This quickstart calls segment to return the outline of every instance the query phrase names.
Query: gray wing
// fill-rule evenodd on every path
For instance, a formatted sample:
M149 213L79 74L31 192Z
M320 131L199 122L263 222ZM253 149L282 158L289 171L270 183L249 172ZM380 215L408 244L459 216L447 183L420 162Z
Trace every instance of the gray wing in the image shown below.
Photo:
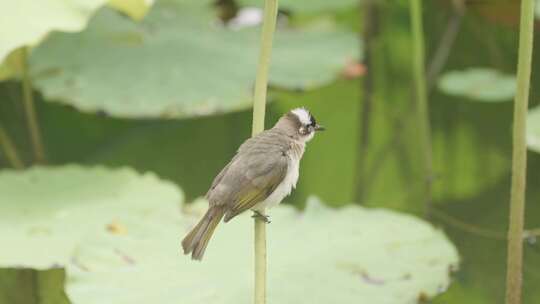
M209 199L209 197L213 189L217 188L216 187L220 182L225 174L228 170L228 169L235 160L236 159L238 155L235 155L231 161L224 167L214 179L210 188L206 195L206 198Z
M207 195L211 205L226 205L227 212L225 216L225 221L229 220L235 216L263 201L272 193L283 180L287 172L287 167L288 163L286 153L286 146L275 137L280 135L267 131L245 142L240 148L237 155L231 161L218 175L215 179L213 184Z

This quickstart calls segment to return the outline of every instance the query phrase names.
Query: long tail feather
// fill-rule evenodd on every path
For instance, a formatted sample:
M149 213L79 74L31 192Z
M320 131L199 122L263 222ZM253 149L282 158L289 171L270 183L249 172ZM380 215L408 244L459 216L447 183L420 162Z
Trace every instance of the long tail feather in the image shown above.
M223 217L225 212L224 212L223 208L214 206L210 208L199 222L186 236L183 240L182 243L184 254L191 254L192 259L197 260L202 260L204 253L209 241L211 238L215 229Z

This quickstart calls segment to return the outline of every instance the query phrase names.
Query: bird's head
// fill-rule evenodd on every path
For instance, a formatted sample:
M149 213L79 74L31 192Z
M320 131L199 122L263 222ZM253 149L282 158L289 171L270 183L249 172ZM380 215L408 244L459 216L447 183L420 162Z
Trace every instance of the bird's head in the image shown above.
M280 119L276 125L276 127L284 130L291 136L295 138L304 142L311 140L316 132L325 130L325 128L317 123L315 118L306 108L302 107L303 108L297 108L292 110L287 113Z

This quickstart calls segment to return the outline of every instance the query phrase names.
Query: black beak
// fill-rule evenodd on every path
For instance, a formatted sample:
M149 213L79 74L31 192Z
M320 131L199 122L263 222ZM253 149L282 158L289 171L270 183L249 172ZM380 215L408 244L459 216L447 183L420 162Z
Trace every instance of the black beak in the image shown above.
M325 127L318 124L316 124L314 128L315 131L325 131L326 129Z

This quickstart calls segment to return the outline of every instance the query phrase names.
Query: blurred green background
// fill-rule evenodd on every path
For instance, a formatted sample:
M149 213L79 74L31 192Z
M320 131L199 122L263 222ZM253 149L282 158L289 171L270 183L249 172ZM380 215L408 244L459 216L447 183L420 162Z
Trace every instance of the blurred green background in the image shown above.
M128 17L130 11L95 6L87 28L75 33L52 32L32 47L28 61L37 114L48 166L75 163L116 168L128 166L139 172L150 171L180 186L188 203L204 195L215 174L228 162L238 147L250 134L251 118L250 100L258 48L258 25L244 25L240 12L247 7L260 6L263 1L157 1L140 22ZM316 195L333 207L355 204L369 207L388 208L424 217L425 201L421 151L412 80L412 45L408 1L282 1L271 70L266 122L268 128L285 112L297 106L306 106L328 130L310 142L302 162L300 184L286 202L302 209L309 195ZM519 1L438 1L424 1L424 18L434 170L432 210L427 220L442 229L457 247L462 262L449 289L428 303L503 303L505 286L506 238L510 191L512 105L518 38ZM8 71L0 85L0 121L27 166L35 162L25 120L19 67L4 62L4 71ZM537 232L540 227L540 144L540 116L530 116L528 140L532 143L528 155L526 228ZM526 304L540 303L540 246L533 235L525 241L524 300ZM540 105L538 34L537 30L532 71L531 110ZM0 295L25 282L5 269L0 272ZM4 35L21 35L17 24L0 32ZM0 154L0 169L5 170L12 166L4 154ZM51 18L43 10L25 18ZM464 2L462 10L454 5Z

